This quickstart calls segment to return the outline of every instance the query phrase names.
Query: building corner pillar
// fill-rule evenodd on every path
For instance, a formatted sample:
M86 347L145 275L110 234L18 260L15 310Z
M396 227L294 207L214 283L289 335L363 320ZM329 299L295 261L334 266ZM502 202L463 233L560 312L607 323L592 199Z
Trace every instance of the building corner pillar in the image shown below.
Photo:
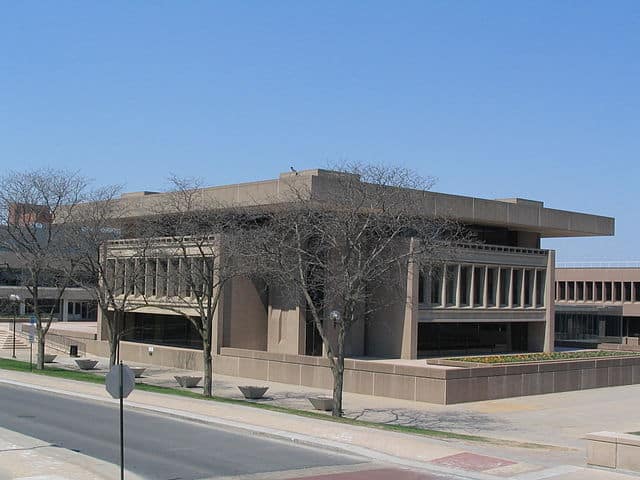
M406 287L406 296L404 312L401 354L401 359L417 359L418 310L418 299L419 279L420 271L419 266L413 256L416 239L412 238L409 245L409 258L407 266Z
M554 352L555 332L555 297L554 293L555 283L555 250L548 250L547 270L545 292L545 323L544 346L544 352L549 353Z

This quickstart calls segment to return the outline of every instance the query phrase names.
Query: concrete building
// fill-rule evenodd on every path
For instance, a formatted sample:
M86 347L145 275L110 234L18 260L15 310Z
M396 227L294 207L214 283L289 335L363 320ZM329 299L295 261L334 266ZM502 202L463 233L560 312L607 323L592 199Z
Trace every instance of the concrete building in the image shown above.
M44 286L39 289L40 305L47 311L53 311L57 321L97 321L97 316L96 302L86 290L79 288L66 288L61 297L57 288ZM11 252L0 249L0 317L12 316L16 306L9 302L10 295L15 294L21 298L17 312L19 316L28 316L33 312L30 301L31 296L28 290L24 285L23 267L17 257Z
M640 337L640 266L621 266L613 267L593 265L589 266L556 269L555 297L556 309L556 344L564 346L585 346L592 347L603 342L620 343L623 337Z
M416 210L425 215L445 215L455 218L476 235L479 243L462 245L440 272L425 276L414 263L403 272L401 281L388 287L401 291L406 301L378 313L353 331L349 340L350 357L415 359L419 357L463 353L552 350L554 343L554 251L540 249L541 238L611 235L615 232L613 218L546 208L542 202L516 198L492 200L429 192L416 198ZM321 355L314 328L306 321L304 304L247 279L239 278L227 287L216 315L213 338L216 371L241 375L238 365L247 364L255 377L257 368L268 368L240 359L287 360L277 379L298 384L306 365L320 365L312 357ZM148 362L148 354L161 355L164 363L185 366L185 349L198 347L201 341L188 322L174 311L176 291L182 288L171 273L188 267L183 261L157 249L157 258L146 258L142 280L133 284L122 284L122 291L131 291L130 301L140 307L126 316L127 336L122 355ZM214 205L267 206L287 203L292 186L303 186L320 201L328 201L340 173L323 170L283 173L278 179L203 189L201 193ZM134 255L136 239L110 242L106 259L113 273L141 267ZM148 214L164 201L165 194L142 192L122 196L123 210L130 212L130 221ZM106 340L105 329L98 327L99 340ZM166 242L166 253L175 247ZM189 295L181 290L181 298Z

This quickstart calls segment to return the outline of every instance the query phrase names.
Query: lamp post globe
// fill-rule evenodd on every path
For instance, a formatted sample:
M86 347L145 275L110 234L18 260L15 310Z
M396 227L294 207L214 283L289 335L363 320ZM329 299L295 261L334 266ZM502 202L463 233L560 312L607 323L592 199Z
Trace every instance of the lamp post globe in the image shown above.
M15 339L16 341L15 332L15 328L17 312L21 299L20 295L14 294L9 294L9 301L15 304L13 315L13 335L12 354L12 358L16 358L15 345Z
M336 310L332 310L329 314L329 318L334 322L334 324L338 322L340 320L341 316L340 312Z

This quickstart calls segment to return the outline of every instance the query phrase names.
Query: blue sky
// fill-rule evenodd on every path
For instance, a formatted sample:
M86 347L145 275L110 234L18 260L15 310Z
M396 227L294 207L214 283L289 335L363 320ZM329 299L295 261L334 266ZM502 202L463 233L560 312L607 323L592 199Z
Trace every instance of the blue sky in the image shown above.
M303 170L346 160L401 165L438 178L435 190L492 198L515 196L543 200L547 206L615 216L618 234L612 238L544 241L544 248L557 248L560 261L601 260L640 260L637 186L640 172L640 1L627 1L373 1L136 1L13 2L0 0L0 169L48 166L76 169L100 183L122 183L127 190L162 189L168 174L199 175L210 185L277 177L291 165Z

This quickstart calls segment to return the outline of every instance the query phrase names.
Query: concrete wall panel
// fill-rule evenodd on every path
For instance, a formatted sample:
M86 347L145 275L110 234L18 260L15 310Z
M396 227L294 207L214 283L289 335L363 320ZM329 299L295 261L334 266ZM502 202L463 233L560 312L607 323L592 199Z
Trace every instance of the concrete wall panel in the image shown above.
M443 379L423 378L416 378L416 396L415 400L425 402L439 404L447 404L446 395L446 383Z
M345 391L361 394L369 395L373 395L374 373L365 371L345 370L344 375L344 383Z
M277 362L270 362L269 367L269 375L268 380L270 381L300 385L301 375L300 369L301 365L289 363Z
M333 376L330 368L305 365L300 365L300 381L302 385L316 388L333 389Z
M374 395L410 400L414 400L416 395L416 377L403 376L379 373L374 375Z

